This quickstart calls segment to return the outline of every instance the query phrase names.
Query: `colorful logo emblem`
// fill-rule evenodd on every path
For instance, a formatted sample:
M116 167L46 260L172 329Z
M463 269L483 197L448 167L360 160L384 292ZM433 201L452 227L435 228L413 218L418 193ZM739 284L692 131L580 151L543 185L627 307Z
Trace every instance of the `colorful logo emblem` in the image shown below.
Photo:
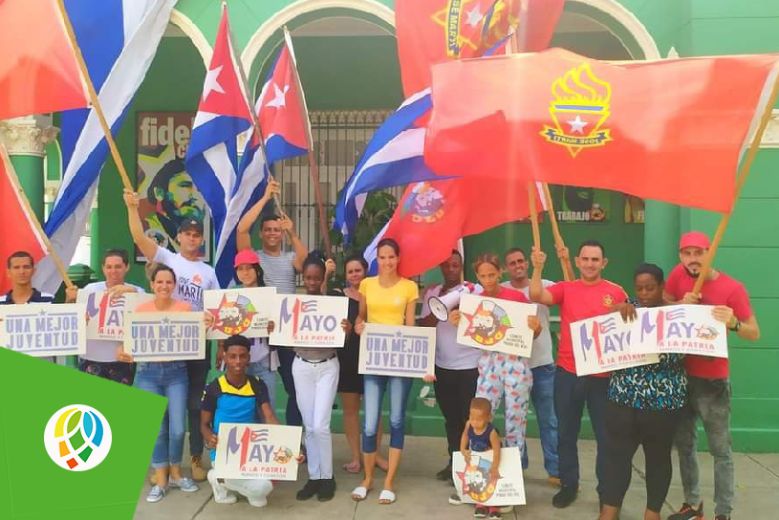
M214 321L213 328L227 335L234 335L241 334L250 328L254 317L257 313L256 309L249 298L239 295L233 300L228 300L227 295L224 295L217 308L208 310L214 317Z
M428 182L422 182L416 184L411 193L404 202L401 214L402 217L410 213L412 221L416 223L433 223L441 219L445 213L444 207L445 199L441 193Z
M548 142L566 147L573 158L584 149L603 146L612 139L609 129L602 127L610 115L611 85L595 76L588 63L583 63L567 72L553 83L552 88L553 99L549 109L554 126L545 125L540 133Z
M112 434L110 426L104 415L94 408L87 405L77 404L72 404L59 409L51 417L47 423L44 432L44 443L47 453L54 463L64 469L71 471L86 471L95 467L104 461L110 450L112 442Z
M490 346L500 342L505 336L506 332L511 326L509 318L505 310L493 302L488 300L482 300L473 314L462 313L469 321L469 325L464 334L470 337L479 344Z
M497 485L497 479L490 478L490 471L492 464L491 460L480 456L476 453L472 453L469 463L463 472L457 472L458 477L462 483L463 494L467 495L478 503L483 503L488 501L494 493Z
M509 33L511 27L516 27L519 21L518 12L520 2L508 2L504 0L491 0L487 2L480 0L448 0L443 8L433 14L431 18L434 23L444 29L447 55L449 58L470 57L479 51L487 49L499 41Z

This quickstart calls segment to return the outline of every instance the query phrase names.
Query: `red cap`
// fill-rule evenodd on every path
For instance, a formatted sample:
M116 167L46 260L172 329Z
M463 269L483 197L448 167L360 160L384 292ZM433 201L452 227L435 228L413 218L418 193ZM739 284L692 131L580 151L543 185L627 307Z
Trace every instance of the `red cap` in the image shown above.
M689 247L694 247L704 249L709 249L710 245L710 241L708 237L705 233L697 231L692 231L682 235L679 244L679 250Z
M260 264L260 260L257 254L251 249L245 249L237 253L234 260L234 267L244 264Z

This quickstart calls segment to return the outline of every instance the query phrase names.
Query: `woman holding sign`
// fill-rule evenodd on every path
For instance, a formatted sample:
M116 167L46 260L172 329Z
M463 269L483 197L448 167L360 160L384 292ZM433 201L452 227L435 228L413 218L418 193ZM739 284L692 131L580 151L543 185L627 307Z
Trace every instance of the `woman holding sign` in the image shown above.
M199 488L192 479L182 475L181 468L187 411L188 375L185 361L163 361L159 362L138 362L135 383L138 388L166 397L168 401L166 412L152 454L152 466L155 471L156 483L151 489L147 497L147 502L155 503L163 499L169 488L178 488L185 492L196 492ZM151 272L150 281L154 299L137 306L133 312L188 312L192 310L190 304L172 297L176 284L176 275L172 269L162 264L157 264ZM133 362L132 356L123 352L118 355L120 361Z
M387 473L379 500L380 505L395 503L394 480L398 470L404 442L405 411L413 379L405 377L369 375L365 374L364 381L365 420L363 433L364 481L351 492L354 501L364 500L372 487L377 455L377 432L384 392L389 387L391 433ZM417 284L400 276L398 269L400 251L397 242L392 239L382 239L377 246L378 276L366 278L361 282L359 290L362 297L355 332L362 334L366 322L400 326L415 326L415 307L419 296Z
M528 358L492 351L485 350L478 361L479 375L477 385L476 396L486 398L491 402L493 413L498 409L501 399L505 399L505 447L519 447L523 452L525 448L525 434L530 392L532 385L532 375ZM498 256L489 252L478 256L473 266L477 278L483 289L482 296L524 303L531 303L522 293L499 285L502 272ZM534 333L534 337L538 337L542 329L540 321L536 315L528 317L528 326ZM450 321L457 327L461 318L459 310L450 312Z
M297 500L306 500L316 495L319 501L328 501L334 497L335 483L333 471L332 440L330 426L333 405L337 391L339 375L339 362L335 348L294 347L295 356L292 366L297 401L303 420L309 480L296 496ZM303 279L306 295L322 295L322 287L327 275L335 271L335 262L331 259L325 261L321 253L314 251L309 254L303 264ZM352 327L350 322L344 318L340 323L348 339Z
M632 469L632 459L639 445L643 447L646 463L646 507L644 520L661 520L660 512L667 495L672 476L672 462L671 453L674 436L682 416L681 411L687 399L687 380L684 365L684 356L680 354L660 354L660 361L656 363L614 371L610 377L605 415L605 437L607 449L604 460L604 484L601 498L603 505L600 515L600 520L614 520L618 518L622 502L630 484ZM640 307L657 307L663 305L664 276L662 270L654 264L642 264L636 269L634 277L635 292Z
M250 363L247 369L247 374L260 378L265 384L268 390L271 407L275 409L276 371L279 364L277 351L270 349L267 338L253 338L250 353ZM265 287L264 275L259 256L251 249L245 249L237 253L234 259L235 278L239 288L250 288ZM224 349L220 346L218 353L217 366L221 366L224 355ZM272 329L269 322L269 333Z

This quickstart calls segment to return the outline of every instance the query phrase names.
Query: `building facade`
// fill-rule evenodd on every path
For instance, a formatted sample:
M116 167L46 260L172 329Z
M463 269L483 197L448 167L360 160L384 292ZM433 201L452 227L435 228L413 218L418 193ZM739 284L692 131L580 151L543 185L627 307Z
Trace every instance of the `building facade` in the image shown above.
M283 26L291 31L312 119L325 203L332 205L373 130L402 99L394 32L393 0L264 0L228 2L234 41L255 96L282 40ZM779 326L772 323L773 311L779 312L779 278L770 269L779 263L779 234L771 231L779 201L779 184L774 171L779 165L779 117L775 116L769 126L756 161L717 256L716 267L745 282L762 328L762 339L754 344L731 339L734 445L740 451L779 451L779 388L771 380L779 370ZM767 0L569 0L552 44L595 58L621 60L778 51L776 28L779 21L779 2ZM179 0L157 55L117 141L130 175L150 160L148 148L175 146L174 129L168 126L195 114L220 15L220 2L212 0ZM720 216L657 202L632 200L619 193L557 190L562 235L572 248L586 237L602 240L611 261L605 275L629 288L633 268L645 258L669 270L677 261L676 246L680 233L694 228L713 233ZM54 120L39 117L0 122L0 134L8 146L23 185L39 215L45 214L44 201L52 202L61 169ZM98 267L100 252L109 247L132 248L121 198L121 180L110 158L101 175L98 200L88 232L83 261L90 255L93 268ZM311 247L319 243L314 197L305 158L284 164L276 174L283 186L283 203ZM499 252L515 245L530 247L529 225L517 222L466 240L466 257L488 250ZM411 433L440 435L444 432L438 411L412 395ZM541 225L545 249L554 250L547 222ZM134 262L131 278L142 280L143 264Z

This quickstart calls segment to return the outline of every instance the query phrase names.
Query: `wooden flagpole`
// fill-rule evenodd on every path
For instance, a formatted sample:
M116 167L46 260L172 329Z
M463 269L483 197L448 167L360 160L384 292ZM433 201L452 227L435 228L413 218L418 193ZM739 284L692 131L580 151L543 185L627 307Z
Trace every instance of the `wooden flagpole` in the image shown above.
M48 253L51 257L67 288L71 288L75 287L67 272L67 269L51 243L48 237L42 228L31 206L27 197L19 183L15 170L11 162L4 145L0 142L0 158L7 172L7 175L22 204L24 209L27 213L29 219L33 224L43 243Z
M106 119L93 84L89 75L87 67L75 36L74 30L66 11L64 4L64 0L57 0L57 4L65 27L67 35L77 61L92 104L92 108L95 112L106 138L110 151L112 157L116 165L125 189L134 190L130 180L109 126Z
M543 191L545 204L552 228L555 245L559 258L559 251L563 250L565 246L558 224L551 195L547 183L540 183ZM540 230L536 202L536 197L537 191L533 181L529 181L527 185L529 201L530 215L533 243L534 248L541 249L540 234ZM526 37L526 24L520 21L518 30L514 32L507 47L507 53L512 54L521 50ZM561 268L564 280L569 281L575 279L569 256L565 258L560 258ZM527 4L523 2L521 9L525 16L520 15L520 20L526 19Z
M756 156L765 131L769 122L779 94L779 73L774 80L773 86L768 98L759 124L752 139L747 153L737 173L734 200L734 206L738 199L747 179ZM697 279L692 290L693 294L700 294L705 281L711 271L714 258L724 235L733 212L733 207L729 212L723 213Z
M330 258L332 254L332 248L321 189L318 162L314 152L314 145L310 121L308 114L308 109L298 71L290 34L286 26L283 27L285 44L288 45L293 64L293 74L296 82L298 99L301 104L304 113L308 144L308 160L310 173L314 187L315 199L317 204L319 225L326 251L325 250L326 257Z
M259 146L263 154L267 159L264 148L264 138L253 103L250 101L254 97L249 95L248 82L247 77L243 69L241 61L236 58L232 48L232 40L230 43L230 52L235 68L238 72L241 80L239 85L247 102L253 130L258 137L259 142ZM284 211L278 196L275 192L273 195L276 209L281 217L289 219L288 215ZM223 0L221 5L223 12L227 9L227 3ZM274 180L272 176L269 180ZM231 39L231 35L227 36Z

